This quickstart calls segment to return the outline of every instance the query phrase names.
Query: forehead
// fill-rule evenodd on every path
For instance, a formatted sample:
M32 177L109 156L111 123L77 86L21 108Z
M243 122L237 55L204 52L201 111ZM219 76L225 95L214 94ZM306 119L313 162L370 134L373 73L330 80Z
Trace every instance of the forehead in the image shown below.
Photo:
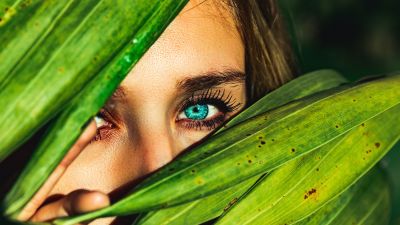
M218 70L229 69L244 70L244 48L231 11L223 4L221 0L208 0L204 1L192 0L185 7L137 64L124 82L126 87L136 83L149 84L153 80L162 81L164 88L171 88L170 84L171 80L178 81L183 78L197 74L208 72L210 70ZM160 87L153 87L156 89L162 88Z

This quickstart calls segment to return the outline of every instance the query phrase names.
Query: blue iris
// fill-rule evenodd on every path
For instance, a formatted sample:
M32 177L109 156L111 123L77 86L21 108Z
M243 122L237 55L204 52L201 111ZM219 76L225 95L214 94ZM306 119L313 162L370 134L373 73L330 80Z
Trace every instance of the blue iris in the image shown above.
M197 104L187 107L184 111L185 115L188 119L197 120L202 120L206 118L208 114L209 110L208 105L206 104Z

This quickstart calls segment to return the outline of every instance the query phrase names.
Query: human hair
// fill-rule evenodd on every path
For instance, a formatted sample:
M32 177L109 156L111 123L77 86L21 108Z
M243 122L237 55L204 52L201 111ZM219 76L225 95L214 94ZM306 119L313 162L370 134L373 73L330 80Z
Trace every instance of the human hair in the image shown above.
M257 100L269 92L279 87L293 78L297 75L298 71L295 58L285 29L284 22L278 8L278 3L274 0L228 0L226 3L230 6L236 19L236 23L245 47L245 54L247 97L248 104Z

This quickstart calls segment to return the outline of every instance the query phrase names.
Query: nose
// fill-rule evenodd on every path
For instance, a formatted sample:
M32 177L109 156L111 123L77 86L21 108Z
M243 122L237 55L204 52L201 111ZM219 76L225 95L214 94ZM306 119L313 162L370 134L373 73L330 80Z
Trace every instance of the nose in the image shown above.
M176 155L176 146L172 132L170 126L164 121L152 121L144 121L137 126L137 132L133 141L135 147L134 151L138 151L138 152L141 157L140 159L141 169L145 174L155 171L169 162L173 160Z

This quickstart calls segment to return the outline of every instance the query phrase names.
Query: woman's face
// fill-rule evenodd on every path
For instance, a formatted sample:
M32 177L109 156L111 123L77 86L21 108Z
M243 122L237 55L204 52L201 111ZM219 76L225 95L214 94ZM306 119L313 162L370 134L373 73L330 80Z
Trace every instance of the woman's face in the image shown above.
M111 194L169 162L186 148L199 141L243 107L246 102L244 76L244 47L230 10L219 1L201 1L191 0L179 15L168 27L162 35L148 51L129 74L114 95L96 118L98 130L96 137L69 167L49 195L66 194L78 189L98 190Z

